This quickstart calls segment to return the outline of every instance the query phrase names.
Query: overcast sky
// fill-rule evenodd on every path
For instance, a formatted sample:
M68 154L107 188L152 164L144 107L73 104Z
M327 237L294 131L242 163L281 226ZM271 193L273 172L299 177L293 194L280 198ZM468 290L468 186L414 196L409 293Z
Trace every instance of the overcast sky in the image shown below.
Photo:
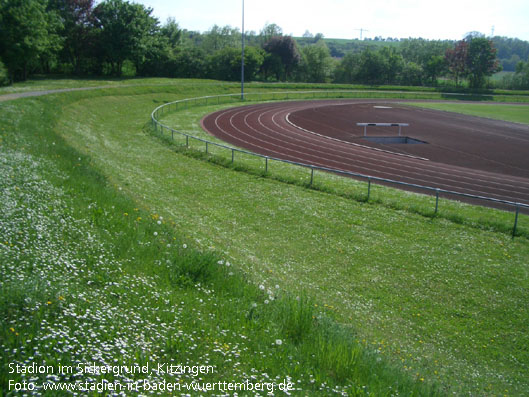
M285 34L300 36L307 30L313 34L321 33L328 38L360 38L360 29L364 29L363 38L376 36L401 38L416 37L431 39L462 39L467 32L478 31L488 36L494 31L494 35L518 38L529 41L529 0L447 0L439 1L415 0L245 0L245 30L259 32L266 23L274 23L280 26ZM242 20L242 0L129 0L153 8L153 15L159 19L162 24L170 17L174 17L182 28L203 32L208 30L215 24L220 26L229 25L240 29Z

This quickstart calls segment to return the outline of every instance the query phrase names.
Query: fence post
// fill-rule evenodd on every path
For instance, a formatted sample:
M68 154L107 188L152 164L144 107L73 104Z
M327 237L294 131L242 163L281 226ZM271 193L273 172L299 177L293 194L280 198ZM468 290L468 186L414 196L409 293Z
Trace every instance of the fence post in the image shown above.
M439 195L439 190L437 187L436 192L436 200L435 211L435 215L437 215L438 211Z
M366 202L368 202L370 198L371 182L371 177L368 177L368 189L367 198Z
M206 147L206 154L208 154L208 141L205 141Z
M512 239L514 239L516 232L518 219L519 213L519 206L517 203L516 206L515 219L514 223L512 235Z
M315 168L311 167L311 173L310 186L314 185L313 184L314 176L314 169Z
M268 171L268 157L265 157L265 173L269 172Z
M186 147L189 147L189 137L190 136L186 135Z
M234 149L231 149L232 153L232 165L234 162L234 151L235 153Z

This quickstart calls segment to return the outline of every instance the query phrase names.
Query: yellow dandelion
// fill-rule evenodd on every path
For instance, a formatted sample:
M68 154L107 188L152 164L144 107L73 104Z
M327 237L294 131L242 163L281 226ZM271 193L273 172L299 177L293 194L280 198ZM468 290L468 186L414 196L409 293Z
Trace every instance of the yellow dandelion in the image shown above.
M59 296L58 300L59 299L61 301L65 299L63 296Z
M48 300L50 301L47 301L47 304L50 305L52 304L52 301Z
M10 331L14 333L15 331L16 330L12 327L11 326Z

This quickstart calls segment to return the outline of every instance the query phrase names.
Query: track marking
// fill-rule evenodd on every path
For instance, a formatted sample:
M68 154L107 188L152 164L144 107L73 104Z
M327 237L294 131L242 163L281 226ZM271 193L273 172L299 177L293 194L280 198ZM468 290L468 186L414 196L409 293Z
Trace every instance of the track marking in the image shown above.
M429 161L429 159L421 157L403 153L394 152L387 150L372 147L365 145L358 144L323 135L299 126L294 123L289 119L291 112L286 115L285 119L289 124L296 128L304 131L308 133L312 134L328 139L340 142L340 143L345 144L351 145L359 147L366 149L373 150L395 155L407 157L416 159L420 160Z
M292 112L314 106L314 102L289 102L286 110L285 103L248 106L241 108L234 108L215 113L215 128L236 145L253 148L262 153L273 153L280 158L294 159L294 161L329 167L329 162L334 163L337 170L359 172L364 169L366 174L390 175L389 179L422 183L429 186L447 188L451 190L500 198L508 197L514 201L526 201L527 194L521 191L529 191L528 179L517 177L510 177L483 171L476 171L461 167L421 160L421 157L387 151L370 147L323 136L312 131L306 131L293 123L287 118ZM364 102L321 101L321 106L336 104L359 104ZM407 169L405 173L394 173L397 169L401 171ZM372 155L368 156L368 149Z

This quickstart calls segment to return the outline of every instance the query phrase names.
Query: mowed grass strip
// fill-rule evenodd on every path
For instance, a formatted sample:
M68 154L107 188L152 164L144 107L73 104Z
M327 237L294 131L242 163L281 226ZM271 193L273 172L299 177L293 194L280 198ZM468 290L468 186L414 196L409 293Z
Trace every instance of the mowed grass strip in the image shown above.
M524 346L529 342L526 330L528 281L527 269L528 243L526 239L513 239L507 234L488 231L383 206L360 203L343 197L234 171L179 154L157 140L144 128L155 103L188 95L184 90L172 96L168 94L118 95L81 99L66 106L56 129L73 147L90 155L94 164L117 186L141 205L172 221L185 238L204 248L212 248L221 252L257 285L291 291L303 291L338 321L349 324L356 331L358 339L420 382L439 383L443 393L519 394L528 389L525 367L529 361ZM211 95L210 85L202 91ZM197 85L190 96L201 90Z
M427 102L421 102L419 103L406 103L406 105L416 106L425 108L445 111L459 113L468 115L500 120L526 124L529 124L529 106L521 104L519 105L491 103L449 103Z

